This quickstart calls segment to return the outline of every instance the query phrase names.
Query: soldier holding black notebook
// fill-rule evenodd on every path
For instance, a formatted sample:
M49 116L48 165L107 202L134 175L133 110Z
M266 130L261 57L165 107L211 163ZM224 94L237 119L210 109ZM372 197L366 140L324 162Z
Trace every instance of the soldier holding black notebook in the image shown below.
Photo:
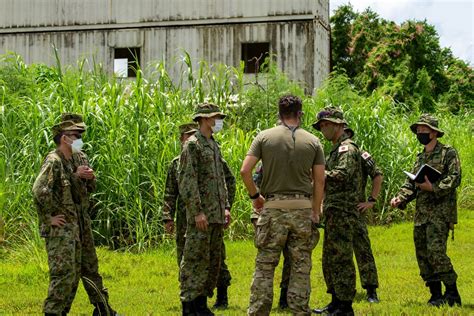
M440 306L444 304L453 305L461 305L461 299L456 284L457 276L450 259L447 255L447 240L450 227L452 230L457 221L456 189L461 181L461 169L458 155L455 149L438 141L445 133L438 128L438 120L429 114L423 114L418 121L410 126L411 131L416 134L418 140L424 146L424 150L418 155L412 173L416 175L423 165L428 165L441 173L440 178L432 183L426 174L422 183L408 178L396 196L391 201L391 206L404 209L409 202L416 199L416 206L414 234L414 239L418 264L421 276L429 288L432 295L427 304L434 306ZM441 281L447 287L443 296L441 290Z

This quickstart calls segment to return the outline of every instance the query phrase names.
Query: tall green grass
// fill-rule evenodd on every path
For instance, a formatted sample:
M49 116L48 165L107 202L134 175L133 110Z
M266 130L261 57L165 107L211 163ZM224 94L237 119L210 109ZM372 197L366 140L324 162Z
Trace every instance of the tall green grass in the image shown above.
M402 170L409 170L420 147L407 127L418 117L419 113L406 111L402 104L396 104L388 97L375 93L369 97L361 97L351 87L343 75L334 75L314 97L304 95L303 85L290 80L270 62L258 79L245 77L242 65L236 68L224 65L192 64L190 56L184 52L179 62L183 76L172 81L164 62L157 62L149 66L146 77L138 68L136 80L120 80L106 74L100 66L81 59L74 68L61 66L59 58L55 68L39 64L26 65L18 55L5 55L0 58L0 216L5 222L4 236L7 246L22 242L38 246L37 218L31 195L32 184L48 151L54 148L49 129L57 122L62 111L83 113L88 129L84 137L85 147L98 178L98 189L94 196L95 206L91 212L95 215L94 226L98 241L114 247L125 247L139 251L165 241L161 220L161 211L166 173L169 163L180 151L177 126L190 120L195 104L205 101L217 103L229 114L224 131L216 135L222 146L222 152L237 177L243 159L256 133L275 124L277 119L277 100L283 93L292 93L303 97L305 114L303 127L320 136L311 126L317 112L324 106L331 104L342 107L361 147L371 152L385 172L384 189L373 218L378 222L390 222L403 218L403 214L388 208L388 202L403 181ZM454 145L459 150L463 166L464 178L460 192L460 203L472 208L472 168L473 162L472 129L473 114L469 112L456 116L441 114L441 127L446 130L445 142ZM228 231L228 236L234 239L249 237L249 217L251 210L243 184L238 179L237 194L233 211L233 223Z

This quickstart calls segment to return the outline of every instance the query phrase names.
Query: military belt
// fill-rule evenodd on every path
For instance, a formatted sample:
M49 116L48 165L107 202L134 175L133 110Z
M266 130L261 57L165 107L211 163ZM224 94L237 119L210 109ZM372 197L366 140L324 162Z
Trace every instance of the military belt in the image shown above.
M309 194L269 194L264 196L267 201L274 200L288 200L303 199L307 199L311 198L311 195Z

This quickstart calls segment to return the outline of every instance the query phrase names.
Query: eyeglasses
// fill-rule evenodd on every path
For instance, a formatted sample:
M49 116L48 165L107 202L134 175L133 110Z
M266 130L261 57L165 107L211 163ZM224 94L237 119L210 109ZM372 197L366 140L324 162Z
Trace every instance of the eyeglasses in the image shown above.
M322 111L318 113L317 118L319 120L325 118L326 118L332 115L332 112L330 111Z

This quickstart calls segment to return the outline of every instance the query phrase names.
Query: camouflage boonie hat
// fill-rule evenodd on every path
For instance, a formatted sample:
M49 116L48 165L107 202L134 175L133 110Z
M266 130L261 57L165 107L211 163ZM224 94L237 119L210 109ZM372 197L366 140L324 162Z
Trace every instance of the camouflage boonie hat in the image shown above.
M83 121L82 115L74 113L62 113L61 116L61 121L71 121L75 123L78 127L83 127L85 131L86 127L86 126L84 122Z
M437 131L438 132L438 136L439 138L443 136L444 132L440 129L438 127L438 121L434 116L425 113L421 115L418 121L410 126L411 131L416 134L417 132L416 130L418 125L423 125L427 126L433 130Z
M186 134L194 133L197 132L198 128L198 124L194 123L189 123L183 124L179 126L179 130L181 135Z
M346 123L344 126L344 132L350 137L348 138L352 138L355 134L355 133Z
M325 120L325 121L329 121L338 124L343 124L347 125L347 123L344 119L343 117L343 113L341 109L333 107L327 107L318 113L316 119L318 120L312 125L316 130L320 131L320 123Z
M223 118L227 116L222 112L220 110L218 106L210 103L203 103L196 106L195 112L192 119L196 122L199 117L205 117L207 118L219 115Z
M52 133L54 138L56 136L63 132L70 131L76 131L81 133L85 131L85 130L82 126L78 126L77 124L70 120L66 121L64 121L57 124L52 127Z

